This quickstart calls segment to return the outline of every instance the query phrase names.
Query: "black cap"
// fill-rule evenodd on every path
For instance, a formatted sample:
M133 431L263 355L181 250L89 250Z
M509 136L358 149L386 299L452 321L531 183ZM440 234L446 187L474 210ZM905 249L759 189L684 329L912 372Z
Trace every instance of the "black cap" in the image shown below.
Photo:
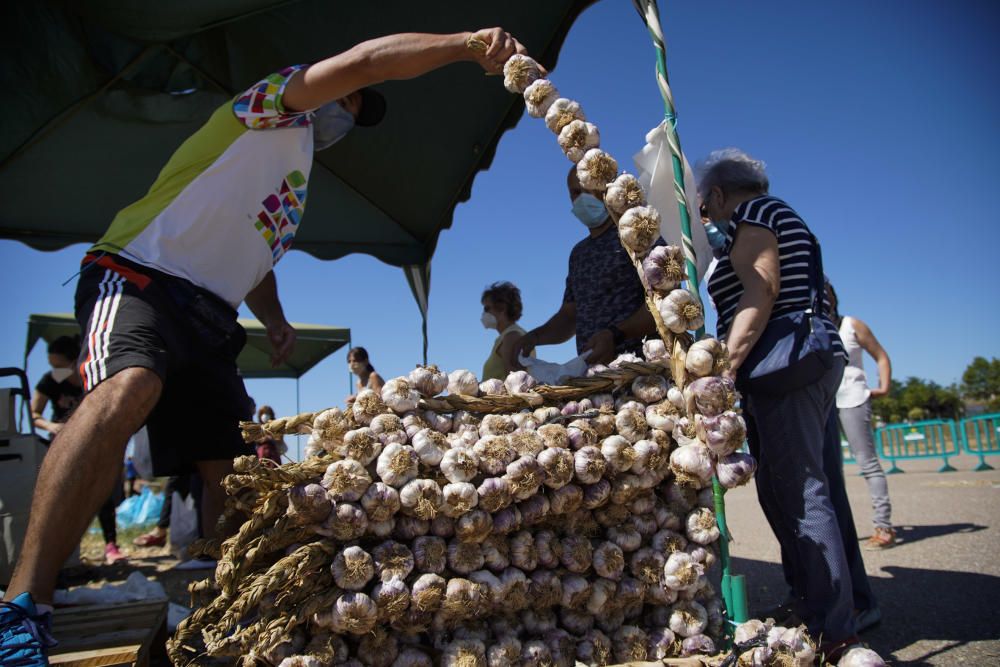
M362 88L359 92L361 96L361 106L356 119L356 125L364 127L369 127L377 125L383 118L386 112L386 100L382 94L370 88Z

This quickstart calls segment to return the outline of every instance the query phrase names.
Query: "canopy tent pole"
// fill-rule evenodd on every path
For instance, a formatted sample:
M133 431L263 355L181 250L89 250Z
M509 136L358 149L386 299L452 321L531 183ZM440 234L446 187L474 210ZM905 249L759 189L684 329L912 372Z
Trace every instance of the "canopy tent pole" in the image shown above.
M667 135L672 157L674 180L674 189L678 202L681 223L682 245L688 279L688 289L697 303L701 303L694 245L692 240L691 225L684 186L684 171L681 148L676 126L676 113L667 73L665 52L666 48L656 0L633 0L634 5L647 27L656 49L656 75L657 83L664 101ZM743 575L732 575L728 541L731 539L726 520L724 498L725 490L718 481L717 477L713 476L713 496L717 521L720 531L720 556L722 571L722 594L731 622L740 624L748 619L745 581ZM695 334L700 339L705 335L704 324Z

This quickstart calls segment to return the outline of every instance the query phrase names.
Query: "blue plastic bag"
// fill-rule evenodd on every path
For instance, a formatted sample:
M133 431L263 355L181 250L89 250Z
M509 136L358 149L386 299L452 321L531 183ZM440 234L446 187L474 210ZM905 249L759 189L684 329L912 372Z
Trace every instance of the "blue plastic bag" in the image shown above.
M125 499L116 509L116 524L119 531L136 526L144 526L156 523L159 519L164 501L164 496L163 492L153 493L149 487L143 487L141 494Z

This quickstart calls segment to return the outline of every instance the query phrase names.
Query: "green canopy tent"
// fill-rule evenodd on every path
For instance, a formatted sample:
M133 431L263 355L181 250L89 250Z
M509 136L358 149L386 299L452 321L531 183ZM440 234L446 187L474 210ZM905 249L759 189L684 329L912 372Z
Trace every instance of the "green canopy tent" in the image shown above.
M266 74L290 64L315 61L368 38L403 31L448 32L500 25L516 35L542 64L552 70L566 34L578 14L595 0L505 0L501 3L452 0L418 3L395 0L365 3L322 0L176 0L169 2L107 0L43 1L3 4L0 14L7 29L0 83L8 98L0 108L0 195L6 203L0 214L0 238L17 239L38 250L97 240L118 210L143 195L172 151L220 105ZM500 136L519 121L524 103L469 63L452 65L414 81L388 82L378 87L388 100L388 113L379 128L360 130L316 157L310 183L308 211L294 246L323 260L361 251L404 270L426 324L431 261L441 229L449 228L456 204L469 198L476 173L490 166Z
M310 324L292 323L297 333L296 345L289 359L277 368L272 368L270 361L271 350L264 326L258 320L241 318L239 322L247 332L247 343L237 359L237 364L243 377L248 379L271 378L291 378L296 380L321 361L338 349L351 343L350 329ZM53 314L33 314L29 316L25 360L27 367L27 358L39 339L50 342L62 335L74 335L81 332L76 320L71 314L57 313Z

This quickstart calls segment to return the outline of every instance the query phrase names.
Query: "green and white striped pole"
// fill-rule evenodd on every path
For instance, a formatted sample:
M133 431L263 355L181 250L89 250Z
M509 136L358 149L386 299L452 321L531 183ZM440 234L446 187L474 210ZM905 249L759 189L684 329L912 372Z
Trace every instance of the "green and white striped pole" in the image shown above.
M674 192L679 206L682 241L682 249L685 259L689 291L697 302L701 304L695 254L691 230L691 217L687 204L684 185L684 167L679 139L676 128L676 113L667 75L666 60L666 48L656 0L633 0L634 5L647 27L656 49L656 81L664 101L668 144L671 151L674 179ZM724 498L725 489L720 485L717 478L713 477L713 494L716 516L720 531L720 556L722 571L722 594L731 622L742 623L748 619L745 579L742 575L732 575L728 541L730 537L726 520ZM704 337L704 325L696 333L697 338Z

